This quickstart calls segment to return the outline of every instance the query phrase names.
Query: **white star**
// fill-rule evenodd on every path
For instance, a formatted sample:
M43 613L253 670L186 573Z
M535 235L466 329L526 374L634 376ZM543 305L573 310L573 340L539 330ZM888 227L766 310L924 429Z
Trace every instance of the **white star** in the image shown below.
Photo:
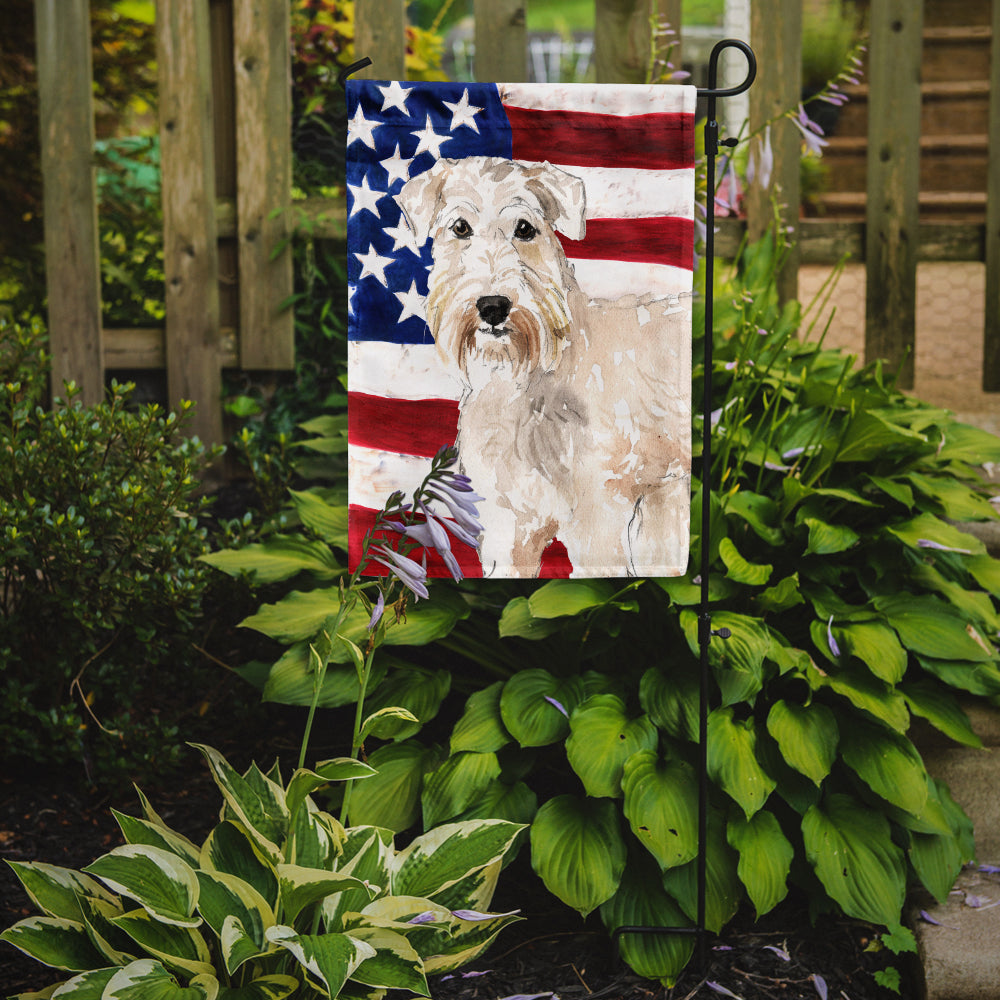
M370 189L367 176L363 176L361 186L348 184L347 186L353 197L351 209L351 214L362 211L368 210L378 218L379 214L376 204L386 193Z
M387 280L384 273L387 266L393 262L392 258L379 255L372 245L365 254L354 253L362 265L362 271L358 279L359 282L367 276L374 276L383 286L387 287Z
M381 110L384 112L391 107L397 108L405 114L408 114L406 106L406 93L403 89L398 81L392 81L386 86L379 86L378 90L382 93L384 100Z
M425 126L423 130L412 132L419 140L418 145L414 153L414 158L422 152L428 152L436 158L440 157L440 146L445 142L451 140L450 136L435 134L430 117L428 113L425 122Z
M425 320L424 298L417 290L416 281L412 280L409 290L405 292L394 292L395 297L399 300L403 307L398 322L402 322L410 317L414 317Z
M348 307L348 311L352 314L354 313L353 306L353 298L357 288L357 284L351 283L348 287L347 303Z
M394 227L384 227L384 233L392 237L394 241L393 252L403 248L411 250L415 255L419 256L419 249L416 244L414 234L405 221L401 216L399 224Z
M381 165L385 168L388 174L388 185L390 188L396 180L408 181L409 177L409 166L413 159L404 158L400 156L400 149L397 142L394 154L390 157L380 161Z
M452 113L452 118L450 130L454 131L457 127L465 125L471 128L478 133L478 127L474 119L476 114L484 109L480 107L469 105L469 92L466 88L462 97L458 103L444 101L443 103Z
M359 139L371 148L375 150L375 143L372 132L382 123L365 119L359 103L354 117L349 121L348 136L348 145Z

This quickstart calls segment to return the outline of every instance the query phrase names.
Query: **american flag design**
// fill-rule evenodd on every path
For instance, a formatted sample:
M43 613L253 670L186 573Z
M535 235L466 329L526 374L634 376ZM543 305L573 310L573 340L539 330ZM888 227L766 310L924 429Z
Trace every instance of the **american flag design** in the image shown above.
M499 506L486 505L482 554L456 541L453 548L466 577L678 575L686 571L690 471L690 299L694 253L694 87L622 85L411 83L349 80L347 156L348 225L349 564L356 566L376 513L394 490L411 493L427 475L429 460L442 446L458 442L460 462L485 497L499 490ZM543 548L528 568L494 547L484 575L492 511L528 507L529 496L509 499L484 465L486 446L469 449L475 441L471 398L479 391L442 359L441 310L427 304L432 282L445 283L435 270L435 240L402 207L424 174L426 199L446 197L447 173L482 170L492 177L505 176L504 160L536 195L535 208L552 200L542 193L541 169L585 192L581 225L529 225L522 218L510 239L518 252L526 249L526 233L535 244L549 239L545 253L565 259L567 299L580 304L560 311L560 328L548 361L550 369L571 338L567 325L589 328L588 343L608 328L622 342L593 364L589 356L578 358L575 398L582 402L571 410L582 435L601 424L596 457L574 444L559 444L564 453L542 470L543 480L589 464L602 465L596 478L583 479L561 514L546 521L544 488L538 497L539 523L549 523L551 538L536 526L531 537ZM673 492L670 523L684 524L660 557L648 541L642 558L628 556L628 542L644 518L646 536L657 523L642 496L659 485L651 477L669 477L684 487ZM643 435L669 438L675 449L660 472L635 442ZM582 484L615 479L603 509ZM446 235L472 245L477 235L462 217ZM596 533L588 525L609 523L605 546L598 537L574 544L571 536ZM502 319L481 320L478 336L498 335ZM638 356L644 370L622 376L622 390L608 387ZM428 554L428 575L447 575L433 551ZM628 322L609 320L611 306L628 308ZM496 423L520 411L514 405L495 408ZM637 415L640 409L664 426L653 431ZM506 391L536 391L511 376ZM669 338L649 319L653 313L670 326ZM485 191L494 182L471 179L470 190ZM512 436L506 447L522 459L524 450ZM629 492L629 476L648 485ZM626 526L612 524L617 503ZM669 381L657 382L657 369L669 370ZM499 301L503 296L479 295L476 301ZM522 530L507 523L497 534ZM484 250L479 261L495 259Z

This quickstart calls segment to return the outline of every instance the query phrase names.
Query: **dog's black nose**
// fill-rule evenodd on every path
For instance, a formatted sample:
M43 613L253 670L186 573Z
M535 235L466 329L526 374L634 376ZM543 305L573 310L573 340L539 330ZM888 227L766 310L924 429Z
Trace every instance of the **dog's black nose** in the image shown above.
M510 299L504 296L496 295L480 297L476 303L477 309L482 319L493 328L502 324L509 314L511 305Z

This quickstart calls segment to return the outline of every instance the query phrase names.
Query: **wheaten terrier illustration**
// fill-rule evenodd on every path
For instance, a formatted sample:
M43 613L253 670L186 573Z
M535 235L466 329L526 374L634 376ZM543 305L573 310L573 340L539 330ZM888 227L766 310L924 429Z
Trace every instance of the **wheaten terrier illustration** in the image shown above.
M616 300L591 299L581 290L554 231L582 240L585 229L585 186L579 177L548 165L476 156L458 160L442 160L407 182L396 197L419 246L433 238L426 315L441 359L462 382L458 443L460 459L475 488L487 499L480 509L484 529L481 552L484 575L538 576L543 550L556 536L565 545L576 576L645 576L683 573L687 558L690 474L690 323L688 310L673 302L629 295Z

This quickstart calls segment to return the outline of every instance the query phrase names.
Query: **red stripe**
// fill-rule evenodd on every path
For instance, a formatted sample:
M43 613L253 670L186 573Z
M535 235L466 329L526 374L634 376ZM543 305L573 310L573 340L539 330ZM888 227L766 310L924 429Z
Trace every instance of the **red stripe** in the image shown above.
M512 130L512 158L516 160L545 161L567 166L598 166L668 170L694 167L694 115L685 113L660 113L626 116L559 110L536 110L504 105Z
M348 395L348 440L352 444L394 453L431 458L444 446L454 444L457 435L458 405L457 401L433 398L414 400L388 398L350 391Z
M580 241L570 240L557 233L567 257L571 259L604 260L618 260L628 262L665 264L688 269L693 269L693 249L694 227L692 220L676 217L643 217L639 218L587 219L585 238Z

